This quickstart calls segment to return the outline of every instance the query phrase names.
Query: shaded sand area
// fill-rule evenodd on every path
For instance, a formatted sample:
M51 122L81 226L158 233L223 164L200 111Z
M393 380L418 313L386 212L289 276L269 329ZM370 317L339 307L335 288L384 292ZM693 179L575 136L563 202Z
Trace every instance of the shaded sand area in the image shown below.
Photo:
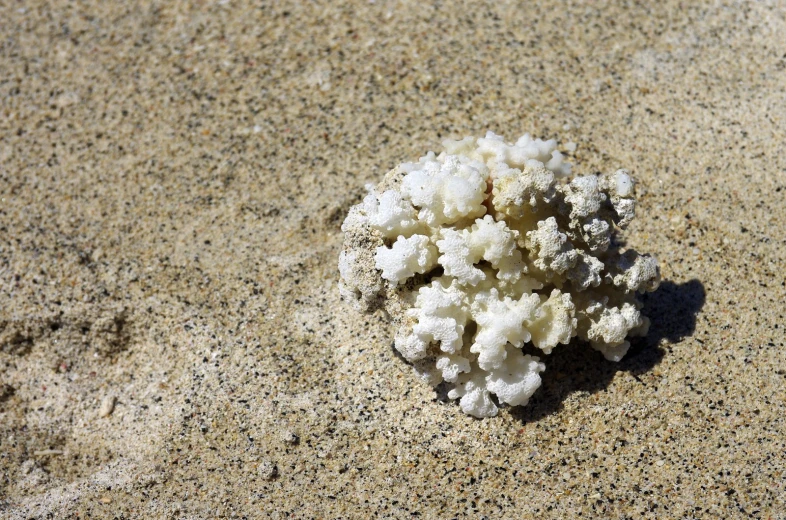
M786 362L784 347L786 228L786 4L782 2L700 2L467 4L411 2L266 3L250 6L230 0L204 3L4 2L0 19L0 514L5 518L404 518L576 518L783 518L786 513ZM645 300L652 331L617 365L579 342L554 350L540 390L525 409L503 410L496 419L474 420L423 383L392 349L391 332L383 315L360 316L339 300L336 285L341 222L348 209L390 168L438 147L441 138L483 134L490 129L513 140L525 132L578 144L570 158L578 174L627 167L640 182L638 217L625 236L632 247L658 255L666 282Z

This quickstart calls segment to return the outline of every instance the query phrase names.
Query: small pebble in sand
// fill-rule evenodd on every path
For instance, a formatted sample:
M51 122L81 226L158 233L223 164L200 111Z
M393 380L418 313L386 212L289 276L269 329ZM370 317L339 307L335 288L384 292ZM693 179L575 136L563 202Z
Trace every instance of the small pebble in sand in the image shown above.
M282 439L285 443L294 445L299 444L300 438L294 431L290 430L285 430L282 434Z
M63 455L64 451L63 450L51 449L46 449L44 450L37 450L33 452L34 457L35 456L39 456L41 457L46 456Z
M259 463L259 474L262 478L266 480L270 480L275 479L278 475L278 468L273 462L266 460Z
M116 402L116 397L113 395L108 395L103 398L100 406L99 413L99 417L107 417L113 413Z
M0 383L0 402L7 400L15 394L15 390L10 384Z

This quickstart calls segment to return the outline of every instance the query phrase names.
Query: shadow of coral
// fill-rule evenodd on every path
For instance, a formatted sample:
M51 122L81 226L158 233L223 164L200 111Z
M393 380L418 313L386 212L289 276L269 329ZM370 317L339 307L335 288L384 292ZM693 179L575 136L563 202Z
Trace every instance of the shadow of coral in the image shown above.
M700 281L695 279L679 285L668 281L662 283L657 291L641 296L644 303L643 313L651 319L651 326L647 337L632 339L630 351L623 360L617 363L604 360L601 354L582 341L575 340L568 345L559 347L552 356L546 357L547 370L543 375L542 387L534 395L527 406L509 409L512 416L524 423L536 421L559 410L565 398L573 392L580 391L594 393L606 388L618 371L628 372L635 378L656 366L665 355L665 351L660 345L663 339L675 344L695 331L697 315L705 303L706 291Z

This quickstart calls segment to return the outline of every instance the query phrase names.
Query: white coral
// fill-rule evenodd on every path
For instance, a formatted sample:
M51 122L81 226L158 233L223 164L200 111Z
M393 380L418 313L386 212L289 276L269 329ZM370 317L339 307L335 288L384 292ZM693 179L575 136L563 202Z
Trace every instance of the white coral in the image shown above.
M575 265L567 271L566 275L578 292L592 287L596 287L601 284L602 279L601 274L605 267L603 263L597 258L583 251L579 252L578 260Z
M484 272L474 265L483 260L489 262L498 271L497 278L514 283L525 269L521 253L516 247L517 232L509 229L504 221L496 222L489 214L482 218L476 219L474 224L468 229L456 230L451 228L441 229L441 238L436 243L441 255L437 261L444 267L446 275L457 278L462 284L475 286L487 277Z
M556 140L550 140L544 141L539 139L533 140L529 134L525 134L513 145L506 143L502 137L489 131L484 138L477 139L477 152L487 160L492 160L505 163L512 167L537 166L545 166L558 176L562 177L570 174L570 165L564 162L562 154L557 150Z
M496 268L503 259L512 257L516 249L516 240L518 233L509 229L504 221L495 222L491 215L487 215L481 219L477 219L471 228L469 239L469 244L470 250L474 258L481 258L489 262Z
M462 156L450 155L420 163L421 167L410 172L403 178L401 185L401 194L419 209L418 218L433 227L454 223L463 217L474 217L483 215L486 209L483 203L486 187L487 170L484 164L472 161Z
M372 188L365 199L362 206L368 218L369 224L389 239L401 235L408 237L417 229L416 211L410 202L403 199L399 191L388 190L379 195Z
M468 304L466 294L459 286L456 281L450 282L442 279L433 281L429 286L422 286L418 291L417 298L413 307L406 314L416 322L410 335L398 335L396 339L396 347L408 360L425 356L428 345L432 342L439 342L439 347L443 352L452 353L458 353L463 345L462 337L468 316Z
M439 264L443 266L445 274L455 278L464 285L476 285L486 278L485 272L473 265L479 260L478 256L473 254L470 244L470 231L466 229L460 230L448 228L440 230L441 237L436 243L441 255L438 259Z
M524 295L517 301L507 297L500 298L498 290L494 288L489 291L481 292L475 295L471 308L471 314L478 327L478 331L470 348L470 352L478 354L478 364L481 369L486 370L499 367L506 357L505 345L509 343L520 348L524 343L530 341L530 333L524 325L525 321L530 320L535 317L535 312L540 301L537 294Z
M545 370L545 365L536 357L524 354L518 349L508 345L506 349L506 358L500 367L491 370L486 378L486 386L489 391L495 394L500 402L515 406L522 406L527 404L529 399L541 384L541 378L539 374Z
M630 330L640 325L640 312L631 303L624 303L621 308L615 307L610 307L604 308L599 317L589 328L586 335L588 340L599 344L614 345L622 343Z
M598 212L606 198L605 194L601 192L597 177L591 175L574 178L564 189L564 199L570 210L569 215L571 219L584 219Z
M546 355L577 336L611 360L619 361L630 346L628 337L646 334L650 321L642 315L636 293L655 290L661 277L655 258L632 251L620 251L613 235L630 223L635 209L634 182L627 170L560 180L571 172L554 140L533 139L527 134L513 144L490 132L483 139L445 140L443 154L430 152L414 163L404 163L389 173L378 187L371 187L364 201L351 209L342 227L346 237L339 262L341 296L367 311L383 306L398 327L394 345L425 383L435 385L443 381L450 386L448 397L459 400L462 411L480 418L498 414L497 403L514 406L526 404L540 384L545 364L522 351L528 343Z
M614 285L621 288L627 292L641 292L654 290L660 282L660 270L656 259L648 255L640 255L636 252L632 250L628 250L617 258L611 265L607 277Z
M560 274L574 266L578 258L578 253L568 239L565 233L560 232L557 222L553 216L537 223L537 230L528 232L527 236L530 242L530 256L533 260L534 265L544 272Z
M580 327L579 334L582 339L590 342L591 346L602 353L606 359L613 361L620 361L628 351L630 344L625 338L630 335L636 335L637 330L648 325L646 318L642 317L637 306L629 302L624 302L620 307L599 305L596 300L588 311L584 313L588 321L588 326ZM605 296L600 302L606 302Z
M436 259L436 250L429 242L428 237L421 235L414 235L408 239L400 235L389 250L385 245L376 248L375 262L376 268L382 271L381 277L395 284L401 283L405 281L416 273L424 273L434 266Z
M596 253L606 251L610 244L611 239L610 230L610 226L608 222L598 217L592 217L585 223L580 225L581 229L580 236L591 252Z
M462 356L453 354L443 354L437 357L436 368L441 371L442 378L446 381L455 383L460 373L469 373L471 370L470 360Z
M616 214L615 221L618 226L623 229L631 222L635 214L635 208L634 189L635 183L627 170L621 169L610 175L603 175L600 180L602 186L609 195L609 199Z
M558 289L554 289L548 298L544 295L540 295L540 305L537 310L535 317L526 324L531 336L532 343L546 354L550 354L553 348L560 344L567 344L576 332L577 321L574 315L575 307L569 294L561 293Z
M478 372L467 374L461 374L457 379L455 386L448 393L449 399L460 399L459 403L463 412L469 415L480 418L492 417L498 414L498 408L492 400L487 386L485 373L478 371Z
M527 212L532 212L539 204L548 203L553 199L555 192L555 174L544 166L528 166L521 170L509 168L504 163L496 165L495 172L496 172L492 194L493 205L496 210L515 218L520 218Z

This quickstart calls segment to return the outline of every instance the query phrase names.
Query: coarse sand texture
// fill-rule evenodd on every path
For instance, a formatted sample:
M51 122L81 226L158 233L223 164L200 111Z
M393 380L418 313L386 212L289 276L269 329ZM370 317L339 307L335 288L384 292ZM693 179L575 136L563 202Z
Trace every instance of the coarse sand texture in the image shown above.
M716 0L641 2L414 2L403 0L140 2L35 0L0 4L0 519L394 518L480 518L783 519L786 511L786 372L784 326L786 291L786 5L781 1ZM367 226L369 243L344 245Z

